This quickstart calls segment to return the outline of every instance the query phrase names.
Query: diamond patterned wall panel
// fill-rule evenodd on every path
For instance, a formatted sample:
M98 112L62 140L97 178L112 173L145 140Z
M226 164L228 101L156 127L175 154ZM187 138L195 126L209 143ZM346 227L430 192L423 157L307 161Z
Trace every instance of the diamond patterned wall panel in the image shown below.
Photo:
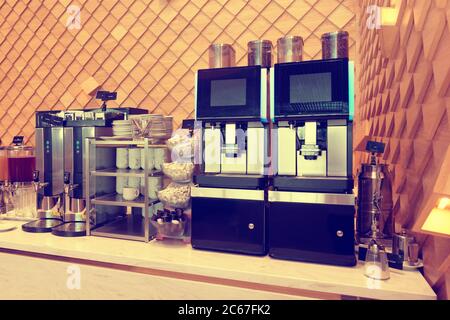
M118 101L109 105L138 106L156 112L174 116L175 124L179 125L184 118L192 117L194 108L194 73L196 69L207 67L207 49L210 43L217 42L232 43L236 50L236 60L239 65L245 65L247 41L261 38L269 39L276 43L277 38L286 34L301 35L305 40L304 59L316 59L321 57L320 37L322 33L339 29L349 30L350 36L350 56L355 57L355 0L198 0L194 1L180 0L106 0L100 1L72 0L5 0L0 3L0 135L4 143L9 143L14 135L23 134L31 144L34 140L34 110L67 109L100 106L91 94L98 88L118 92ZM70 5L80 6L80 29L69 29L66 25L70 16L67 11Z
M378 30L369 30L366 26L368 5L389 6L389 1L364 0L359 2L358 27L361 40L359 44L360 90L359 103L355 118L355 144L360 150L366 140L371 139L387 143L384 159L395 173L393 177L394 205L398 226L411 228L429 197L437 177L441 174L439 169L444 160L445 153L450 144L450 115L448 106L450 99L450 67L448 56L450 49L450 1L432 0L425 1L399 0L392 2L401 7L396 26L383 27ZM450 272L444 263L450 254L450 239L438 249L433 248L435 242L434 235L421 239L424 249L425 275L433 286ZM384 123L378 131L379 117L373 109L379 102L380 95L382 113L386 115ZM362 152L355 152L356 166L367 160L367 156ZM378 67L379 61L382 61L382 67Z

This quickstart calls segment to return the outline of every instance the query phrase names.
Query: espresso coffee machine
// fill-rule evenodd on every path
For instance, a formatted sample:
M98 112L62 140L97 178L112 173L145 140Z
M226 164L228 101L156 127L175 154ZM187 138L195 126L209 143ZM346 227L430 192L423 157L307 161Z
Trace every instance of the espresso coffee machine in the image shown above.
M203 160L200 173L195 176L196 187L191 188L192 206L192 246L197 249L214 250L259 255L267 254L266 223L266 206L265 201L267 184L268 150L269 135L267 102L268 70L267 66L251 63L246 67L238 67L230 66L200 70L196 73L196 107L195 116L201 131L202 142L200 153ZM269 42L260 41L255 43L260 49L272 49ZM270 66L270 50L269 54L260 59ZM229 61L229 59L222 59L219 61Z
M272 137L272 145L274 176L272 189L268 193L269 206L268 223L270 237L269 244L269 255L276 258L328 264L352 266L356 264L354 249L354 231L355 199L353 193L352 156L353 79L353 63L346 58L312 61L295 61L276 64L271 71L271 85L274 125L274 133Z
M112 121L126 119L129 114L139 114L146 113L148 111L134 108L100 108L84 110L66 111L64 115L65 120L64 131L64 172L61 176L63 184L64 202L64 224L52 229L52 234L59 236L70 237L82 236L86 235L86 186L84 176L87 169L85 156L86 138L96 138L112 136ZM98 170L115 167L115 152L113 148L101 148L88 166ZM124 207L116 207L96 206L96 224L99 225L113 219L124 211ZM97 193L113 193L115 189L115 177L99 177L91 182L96 184Z
M36 145L35 149L36 155L36 170L33 174L33 183L37 196L37 214L38 220L27 223L22 225L22 229L27 232L43 233L44 232L51 232L53 228L62 224L63 206L64 202L63 195L64 190L63 181L64 154L63 133L63 120L58 111L36 112Z

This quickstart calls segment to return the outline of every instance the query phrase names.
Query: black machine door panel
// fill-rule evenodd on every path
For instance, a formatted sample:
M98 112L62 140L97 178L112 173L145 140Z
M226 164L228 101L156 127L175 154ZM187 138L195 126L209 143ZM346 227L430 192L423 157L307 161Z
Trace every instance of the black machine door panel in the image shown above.
M195 196L192 200L192 244L194 248L223 251L260 255L266 254L265 225L265 206L263 201L207 198L196 198Z
M268 221L270 236L269 252L272 257L312 262L342 265L354 265L356 262L354 252L354 206L319 204L276 202L272 202L270 205L269 217Z

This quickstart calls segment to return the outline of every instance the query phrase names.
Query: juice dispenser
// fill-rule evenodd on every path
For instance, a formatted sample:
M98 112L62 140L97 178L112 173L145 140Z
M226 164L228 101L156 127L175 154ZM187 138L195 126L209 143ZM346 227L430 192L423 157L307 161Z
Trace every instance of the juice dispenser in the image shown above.
M35 206L35 193L32 187L33 175L33 171L35 170L36 162L35 152L33 147L24 145L23 140L23 136L15 136L11 145L2 151L3 156L1 161L2 170L5 181L2 187L3 201L6 211L15 210L11 213L16 217L34 218L36 213ZM7 175L3 171L7 166ZM6 152L6 162L4 156Z
M0 145L0 214L5 213L6 213L7 209L6 202L7 202L6 195L6 187L8 183L9 178L8 175L8 167L7 152L7 148L5 147L1 147Z
M17 185L29 183L33 182L33 173L35 169L36 165L36 159L33 147L24 145L23 142L23 137L16 137L14 140L12 145L7 148L7 162L9 177L10 182Z
M0 147L0 183L2 184L9 180L8 171L8 166L7 151L7 147L2 147L4 146Z

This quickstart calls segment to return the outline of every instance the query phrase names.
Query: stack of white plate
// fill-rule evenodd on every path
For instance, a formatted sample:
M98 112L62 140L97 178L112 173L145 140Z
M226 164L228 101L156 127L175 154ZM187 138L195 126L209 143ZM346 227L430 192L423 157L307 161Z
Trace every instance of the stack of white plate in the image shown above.
M0 221L0 232L5 232L10 231L16 229L17 226L14 223L6 221Z
M117 121L113 121L113 129L112 127L113 132L113 136L117 137L130 138L132 137L132 125L130 120L115 120Z

